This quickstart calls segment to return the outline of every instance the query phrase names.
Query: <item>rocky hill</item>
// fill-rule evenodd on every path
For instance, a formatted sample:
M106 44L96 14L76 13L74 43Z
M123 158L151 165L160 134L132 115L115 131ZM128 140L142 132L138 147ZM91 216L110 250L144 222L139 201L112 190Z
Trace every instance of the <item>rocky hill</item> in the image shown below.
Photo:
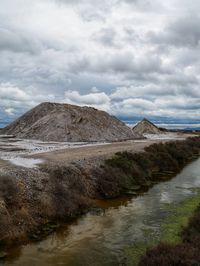
M49 103L42 103L29 111L1 131L1 134L15 135L20 138L36 139L44 141L68 141L72 142L89 141L117 141L138 138L138 134L134 134L131 129L122 122L116 118L103 111L98 110L90 107L81 107L67 104Z
M147 119L143 119L142 121L137 124L137 125L132 128L133 133L136 134L140 135L149 134L161 134L162 132L158 127L148 120Z

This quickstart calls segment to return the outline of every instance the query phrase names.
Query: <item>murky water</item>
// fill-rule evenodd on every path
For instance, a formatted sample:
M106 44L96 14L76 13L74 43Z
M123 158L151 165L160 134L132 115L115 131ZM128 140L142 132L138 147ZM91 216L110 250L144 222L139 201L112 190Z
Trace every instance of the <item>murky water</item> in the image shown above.
M22 265L34 266L38 265L45 266L54 266L58 265L73 266L91 266L118 265L123 257L125 248L135 243L144 239L145 231L151 229L154 235L159 236L160 225L167 216L167 211L165 207L165 203L178 203L196 193L192 188L200 187L200 159L187 166L178 176L169 181L162 183L156 185L146 193L136 198L125 200L123 199L115 201L102 203L106 208L104 212L94 214L90 213L79 219L74 223L63 228L50 236L45 240L39 243L30 244L14 251L11 259L3 265L11 265L24 266Z

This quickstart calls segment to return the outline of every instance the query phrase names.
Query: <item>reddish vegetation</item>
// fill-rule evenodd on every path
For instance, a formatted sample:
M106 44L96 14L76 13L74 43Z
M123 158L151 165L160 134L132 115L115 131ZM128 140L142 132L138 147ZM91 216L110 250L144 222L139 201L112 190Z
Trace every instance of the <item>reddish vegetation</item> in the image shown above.
M196 211L194 215L190 220L188 226L183 231L183 238L184 242L191 243L192 243L200 248L200 205L199 207Z
M139 264L139 266L170 266L199 266L200 264L200 257L199 248L187 244L183 244L174 246L167 244L160 244L160 245L155 248L156 249L148 250L145 256L141 260Z
M190 220L188 226L184 229L182 233L183 239L183 243L178 245L161 244L156 247L152 249L147 251L145 255L141 259L139 266L158 266L156 265L163 266L200 266L200 205L194 215Z

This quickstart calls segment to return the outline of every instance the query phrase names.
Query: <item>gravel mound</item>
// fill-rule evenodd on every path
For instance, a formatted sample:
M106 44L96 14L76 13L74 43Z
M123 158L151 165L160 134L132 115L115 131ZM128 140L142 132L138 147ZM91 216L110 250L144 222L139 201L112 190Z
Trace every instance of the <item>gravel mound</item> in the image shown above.
M143 119L142 121L137 124L137 125L132 128L133 133L137 135L138 133L138 135L151 134L161 134L163 133L158 127L148 120L147 119Z
M66 104L52 103L46 103L42 103L26 113L8 126L1 130L1 134L14 135L19 138L32 139L36 139L44 141L63 141L78 142L91 141L95 142L110 141L118 141L142 137L132 131L132 130L121 121L105 112L89 107L83 107Z

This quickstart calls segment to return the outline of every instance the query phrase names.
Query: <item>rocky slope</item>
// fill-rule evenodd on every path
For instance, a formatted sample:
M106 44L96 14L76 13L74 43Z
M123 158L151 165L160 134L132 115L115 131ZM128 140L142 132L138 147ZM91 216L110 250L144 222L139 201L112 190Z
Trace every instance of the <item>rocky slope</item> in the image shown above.
M15 135L16 136L22 138L38 139L44 141L68 141L72 142L89 141L117 141L129 139L138 138L138 134L134 134L129 127L119 120L105 112L89 107L81 107L67 104L49 103L42 103L31 110L2 130L1 134Z
M153 123L146 119L143 119L142 121L137 124L137 125L132 128L133 133L136 134L142 135L147 134L161 134L162 132L158 127L153 124Z

